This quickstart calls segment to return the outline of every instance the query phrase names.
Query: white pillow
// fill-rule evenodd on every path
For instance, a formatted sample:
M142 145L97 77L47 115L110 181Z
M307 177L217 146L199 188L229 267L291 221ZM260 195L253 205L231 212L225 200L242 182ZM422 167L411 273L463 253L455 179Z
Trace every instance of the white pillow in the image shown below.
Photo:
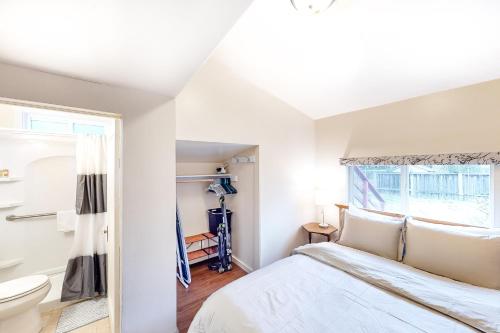
M404 218L396 218L374 213L368 212L352 207L345 211L343 227L338 244L358 249L364 251L390 259L394 260L398 260L398 252L402 229L404 222Z
M500 230L469 227L450 226L429 223L408 219L406 226L406 248L403 263L428 272L471 284L487 288L500 289Z

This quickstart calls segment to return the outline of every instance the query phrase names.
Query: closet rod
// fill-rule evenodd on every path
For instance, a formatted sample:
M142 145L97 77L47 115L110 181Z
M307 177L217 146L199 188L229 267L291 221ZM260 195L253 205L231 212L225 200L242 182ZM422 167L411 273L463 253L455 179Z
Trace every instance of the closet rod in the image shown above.
M221 179L229 178L233 181L237 181L237 177L235 177L230 174L213 174L211 175L180 175L176 176L176 182L180 183L189 182L213 182L214 180Z

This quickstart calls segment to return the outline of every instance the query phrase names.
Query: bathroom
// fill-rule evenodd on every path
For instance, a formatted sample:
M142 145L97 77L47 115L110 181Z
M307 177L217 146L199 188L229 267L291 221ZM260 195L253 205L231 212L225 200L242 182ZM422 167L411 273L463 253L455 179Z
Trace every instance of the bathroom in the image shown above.
M119 224L116 213L119 208L117 193L119 170L116 162L119 150L120 119L107 115L76 109L56 110L50 106L0 102L0 333L23 332L63 333L77 329L94 329L101 327L103 332L117 331L119 323L119 262L118 258ZM67 267L76 268L81 258L96 258L96 253L86 253L97 249L99 267L92 267L101 274L100 291L91 294L105 297L91 297L85 292L78 296L68 294L81 282L74 279L81 271L66 274ZM94 203L102 200L104 208L94 212L85 211L86 202L77 207L78 195L83 189L89 193L87 187L100 186L104 198L90 198ZM103 183L88 181L98 174L103 174ZM88 218L92 229L87 230L84 224ZM62 287L66 278L67 287Z

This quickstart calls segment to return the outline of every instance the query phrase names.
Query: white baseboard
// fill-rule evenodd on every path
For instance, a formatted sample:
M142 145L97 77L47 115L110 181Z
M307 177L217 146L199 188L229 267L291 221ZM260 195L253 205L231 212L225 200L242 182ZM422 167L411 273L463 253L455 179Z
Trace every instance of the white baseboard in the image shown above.
M249 273L253 271L253 268L252 268L241 260L233 255L232 258L233 261L241 268L246 272Z

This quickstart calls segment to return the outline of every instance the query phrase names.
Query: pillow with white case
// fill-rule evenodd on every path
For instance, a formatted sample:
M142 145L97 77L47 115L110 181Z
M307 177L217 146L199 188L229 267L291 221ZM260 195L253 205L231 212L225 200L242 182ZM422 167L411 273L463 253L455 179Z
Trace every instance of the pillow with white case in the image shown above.
M404 223L404 218L397 218L375 213L368 212L351 206L350 208L345 210L344 215L343 227L340 234L340 239L336 242L341 245L350 247L377 255L397 261L400 257L399 253L402 230Z
M406 247L403 263L428 272L463 282L487 288L500 289L500 229L492 229L435 224L408 219L406 225Z

